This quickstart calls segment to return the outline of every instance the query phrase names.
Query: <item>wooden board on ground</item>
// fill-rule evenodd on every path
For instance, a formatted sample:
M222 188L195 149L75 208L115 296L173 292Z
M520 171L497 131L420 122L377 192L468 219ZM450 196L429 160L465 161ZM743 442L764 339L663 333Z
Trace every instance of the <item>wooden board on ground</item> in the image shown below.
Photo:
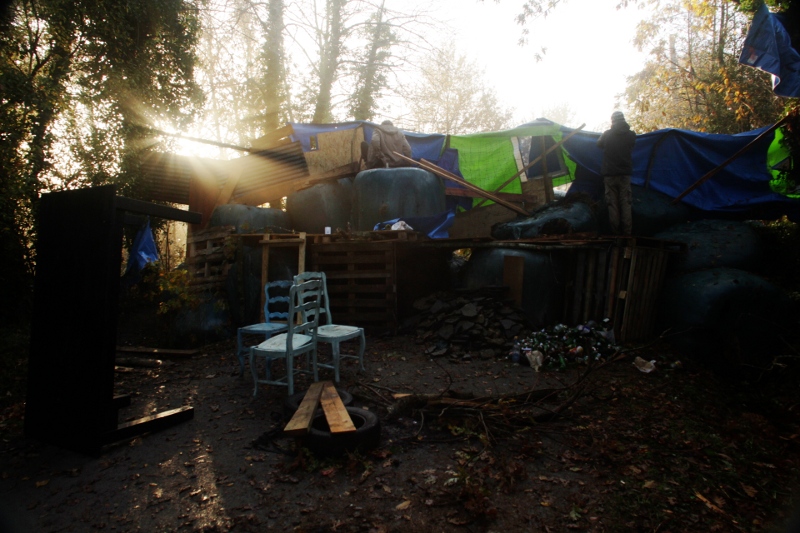
M356 430L351 418L336 389L332 382L328 381L324 383L320 400L330 429L331 434L355 432Z
M196 349L177 349L155 348L136 346L116 346L116 353L144 354L145 355L156 355L162 357L168 357L172 356L179 357L189 357L199 355L200 351Z
M300 404L297 410L289 422L284 429L284 434L292 436L298 436L307 434L311 426L324 386L328 382L317 382L312 384Z

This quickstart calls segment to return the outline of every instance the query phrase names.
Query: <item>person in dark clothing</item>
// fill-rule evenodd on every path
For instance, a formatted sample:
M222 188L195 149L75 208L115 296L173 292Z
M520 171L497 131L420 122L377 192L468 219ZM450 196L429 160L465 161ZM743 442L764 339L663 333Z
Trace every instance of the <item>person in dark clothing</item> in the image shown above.
M388 120L384 120L381 125L374 128L369 148L367 162L367 168L398 167L408 166L407 162L396 156L394 152L398 152L405 156L410 158L412 154L411 148L403 133Z
M631 177L633 169L632 158L632 153L636 138L636 134L627 123L622 112L614 111L611 116L611 128L603 132L597 142L597 146L603 150L603 157L601 169L601 174L604 180L605 198L608 207L609 219L614 234L631 235L632 226L631 206L632 202Z

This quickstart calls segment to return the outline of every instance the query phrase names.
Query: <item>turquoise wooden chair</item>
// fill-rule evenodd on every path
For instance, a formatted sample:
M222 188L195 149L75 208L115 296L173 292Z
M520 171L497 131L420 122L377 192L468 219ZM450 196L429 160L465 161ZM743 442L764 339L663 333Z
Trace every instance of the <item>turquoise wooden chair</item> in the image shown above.
M365 348L365 337L363 328L353 326L334 324L331 314L325 272L304 272L294 277L295 283L299 283L309 280L321 280L323 298L318 311L325 316L321 318L317 333L318 342L331 344L332 350L332 363L317 363L317 366L334 370L334 379L337 384L340 380L340 359L349 358L358 360L360 371L365 371L363 359ZM358 355L341 355L340 350L340 343L352 339L360 339Z
M299 317L299 320L291 320L286 332L278 334L251 348L249 360L254 382L253 396L257 396L258 384L287 386L289 395L294 394L294 375L299 372L313 373L314 381L318 381L317 364L317 346L320 302L322 298L322 284L318 279L293 284L290 289L288 317ZM277 379L273 377L271 367L273 360L285 359L286 376ZM308 370L308 359L306 363L306 370L296 369L294 358L305 354L307 359L310 352L312 356L312 371ZM260 380L256 367L255 357L264 357L266 364L266 377Z
M264 341L276 334L281 333L287 330L289 298L289 290L294 281L289 280L278 280L267 283L264 288L265 296L264 312L265 322L250 325L238 328L237 335L237 355L240 366L240 377L244 372L244 359L249 350L249 346L245 346L243 342L244 335L260 335ZM277 310L276 305L280 306L282 310ZM276 322L272 320L280 320L283 322Z

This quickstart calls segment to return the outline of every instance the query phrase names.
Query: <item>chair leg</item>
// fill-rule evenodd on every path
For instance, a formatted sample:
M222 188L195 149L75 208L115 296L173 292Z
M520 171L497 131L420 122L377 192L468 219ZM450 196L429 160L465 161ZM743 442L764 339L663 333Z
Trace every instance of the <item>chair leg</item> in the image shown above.
M315 383L319 381L318 372L318 354L316 346L312 351L312 366L314 381Z
M294 364L293 357L291 353L287 353L286 358L286 367L287 377L288 395L290 396L294 394Z
M251 347L250 350L249 361L252 377L253 377L254 385L253 397L255 398L257 396L258 384L258 378L256 370L256 367L254 363L254 347Z
M334 377L335 383L340 383L340 367L339 369L340 361L340 345L339 341L331 341L332 354L334 371Z
M240 370L240 377L243 376L244 368L244 355L242 349L243 337L241 328L237 328L237 357L239 362Z
M358 356L360 368L360 372L365 372L364 359L363 361L365 350L365 335L362 329L360 337L360 346Z

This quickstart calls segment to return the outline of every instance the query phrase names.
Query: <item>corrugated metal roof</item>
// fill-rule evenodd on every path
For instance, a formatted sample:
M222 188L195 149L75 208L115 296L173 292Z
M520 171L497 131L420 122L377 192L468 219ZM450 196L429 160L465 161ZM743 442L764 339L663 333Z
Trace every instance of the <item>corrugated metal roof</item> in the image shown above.
M308 167L299 142L295 142L251 154L231 160L223 161L183 156L165 153L151 152L141 163L145 183L149 191L148 200L188 204L191 180L212 181L216 187L222 188L227 180L238 175L238 181L231 198L260 198L259 191L265 192L263 201L269 201L269 195L274 193L277 184L286 184L290 190L293 182L302 180L308 177Z

